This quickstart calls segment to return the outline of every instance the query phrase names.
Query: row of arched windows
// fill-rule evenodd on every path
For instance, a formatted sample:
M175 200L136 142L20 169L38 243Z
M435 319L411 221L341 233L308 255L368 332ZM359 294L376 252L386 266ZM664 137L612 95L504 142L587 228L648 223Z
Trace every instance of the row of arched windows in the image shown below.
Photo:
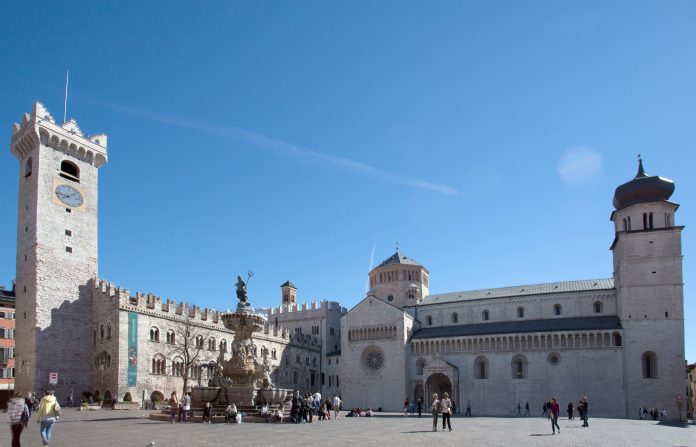
M172 376L183 377L186 368L183 359L179 357L174 358L170 363L160 354L156 354L151 361L151 374L164 375L171 374ZM188 371L188 377L195 379L202 376L203 366L199 364L191 365Z
M600 301L595 301L593 304L593 313L603 313L603 303ZM553 309L553 315L558 316L562 315L562 306L559 304L554 304ZM516 310L516 314L517 318L525 318L525 307L519 306ZM490 320L490 311L486 309L481 312L481 320L486 321ZM451 324L459 324L458 312L451 313ZM433 325L433 318L429 314L426 318L426 323L429 327Z
M227 352L227 341L223 339L217 345L215 337L210 337L207 342L207 350L214 351L218 349L223 352ZM160 332L158 328L153 326L150 330L149 336L149 340L153 342L160 342ZM166 343L171 344L176 344L176 334L174 330L170 329L166 332ZM198 335L195 339L195 347L198 349L203 349L205 345L205 340L202 335Z

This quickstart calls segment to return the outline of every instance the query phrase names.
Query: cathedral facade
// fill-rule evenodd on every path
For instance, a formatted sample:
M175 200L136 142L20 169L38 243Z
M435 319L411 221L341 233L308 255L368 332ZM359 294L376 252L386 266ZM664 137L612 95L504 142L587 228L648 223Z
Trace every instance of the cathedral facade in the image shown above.
M677 415L676 397L684 390L684 327L681 240L682 226L676 225L677 204L669 201L675 185L668 179L646 175L641 162L635 178L617 188L611 218L616 233L611 246L614 270L607 278L430 294L429 269L398 251L369 272L370 292L350 311L331 301L298 305L297 288L290 280L281 285L280 306L262 310L266 323L263 333L255 334L251 355L270 358L276 386L343 397L345 405L401 411L405 399L429 402L431 394L449 392L461 410L469 404L476 415L511 415L528 401L534 411L553 395L562 403L588 396L592 416L634 417L639 407L667 408L669 416ZM17 233L16 390L39 391L48 386L49 373L58 373L57 394L87 391L120 400L129 392L136 400L158 399L183 386L183 376L189 377L189 385L208 381L216 360L227 355L233 334L222 326L219 311L165 300L152 294L133 294L98 277L97 226L98 171L107 162L106 135L85 136L74 120L59 125L39 102L13 129L10 150L19 161L18 229ZM190 363L180 349L183 334L190 334L197 357Z

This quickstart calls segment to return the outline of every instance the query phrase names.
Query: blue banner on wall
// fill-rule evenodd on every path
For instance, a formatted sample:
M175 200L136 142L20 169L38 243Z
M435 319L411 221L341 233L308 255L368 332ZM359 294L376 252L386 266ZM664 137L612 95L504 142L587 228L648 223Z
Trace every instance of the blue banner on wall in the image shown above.
M134 312L129 312L128 317L128 387L134 387L137 383L137 354L138 332L138 314Z

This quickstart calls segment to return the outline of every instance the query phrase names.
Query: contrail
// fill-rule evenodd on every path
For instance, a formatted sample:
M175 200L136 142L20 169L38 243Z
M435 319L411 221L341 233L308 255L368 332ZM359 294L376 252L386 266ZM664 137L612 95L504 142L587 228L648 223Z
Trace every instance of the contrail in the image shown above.
M302 146L271 138L264 135L227 125L191 119L128 107L121 106L82 96L82 100L100 105L119 112L159 122L166 125L196 131L210 135L233 139L241 139L259 148L289 156L300 161L313 161L377 179L381 181L397 184L403 184L416 188L456 197L462 195L457 189L441 184L397 174L383 170L371 165L329 153L315 150Z
M368 276L366 280L365 287L365 294L366 292L366 295L370 288L369 276L369 272L372 270L374 263L374 258L376 246L376 242L373 242L371 251L370 260L370 264L368 270Z

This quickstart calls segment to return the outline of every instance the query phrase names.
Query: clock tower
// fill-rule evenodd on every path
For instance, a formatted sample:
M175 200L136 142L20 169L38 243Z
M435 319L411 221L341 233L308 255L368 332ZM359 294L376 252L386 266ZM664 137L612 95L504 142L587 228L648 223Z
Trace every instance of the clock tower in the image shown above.
M64 400L71 389L78 397L82 391L91 390L92 298L88 283L98 273L97 203L98 169L107 162L107 136L102 134L90 136L84 135L73 118L59 125L42 104L36 101L31 114L24 114L20 124L13 124L10 151L19 160L18 215L16 258L16 389L22 392L41 392L49 387L49 373L58 372L57 395Z

